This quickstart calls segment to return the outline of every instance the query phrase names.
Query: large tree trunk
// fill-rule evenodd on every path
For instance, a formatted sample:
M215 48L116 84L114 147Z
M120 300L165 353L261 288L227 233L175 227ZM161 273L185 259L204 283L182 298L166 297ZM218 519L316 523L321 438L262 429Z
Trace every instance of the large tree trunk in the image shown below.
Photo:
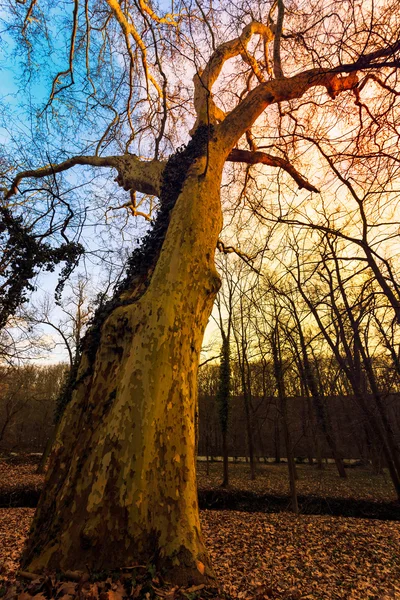
M224 157L219 153L197 161L191 168L175 205L161 253L146 291L140 298L113 310L101 328L93 369L88 370L89 360L87 353L83 355L78 375L78 384L63 418L54 447L45 489L40 501L23 561L23 568L36 572L42 569L108 571L140 564L153 564L164 571L167 580L177 583L205 583L215 578L201 538L198 510L195 467L195 411L197 395L197 368L203 335L220 281L214 266L214 253L222 221L219 195L220 179Z

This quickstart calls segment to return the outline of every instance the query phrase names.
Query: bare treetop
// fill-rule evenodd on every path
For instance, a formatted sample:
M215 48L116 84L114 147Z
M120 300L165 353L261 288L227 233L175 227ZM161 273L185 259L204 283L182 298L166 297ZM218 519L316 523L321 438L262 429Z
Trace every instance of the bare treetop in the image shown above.
M38 107L41 118L57 118L64 126L72 116L74 127L85 131L85 148L80 144L80 154L104 154L130 151L148 158L168 155L179 139L186 141L189 129L193 132L198 123L219 123L229 116L228 122L236 129L244 116L246 131L269 104L301 98L309 88L323 85L332 99L343 89L357 89L362 98L372 82L388 91L395 87L395 70L398 65L398 10L393 2L312 2L305 7L292 2L258 3L241 8L225 3L209 5L175 2L164 10L155 9L144 1L120 4L117 0L98 2L72 2L66 7L35 0L30 3L10 3L8 15L4 20L8 31L6 35L14 38L14 52L25 69L24 83L34 76L46 90ZM347 81L342 74L355 72L359 75ZM370 74L384 66L384 75ZM367 86L364 78L366 69L370 73Z

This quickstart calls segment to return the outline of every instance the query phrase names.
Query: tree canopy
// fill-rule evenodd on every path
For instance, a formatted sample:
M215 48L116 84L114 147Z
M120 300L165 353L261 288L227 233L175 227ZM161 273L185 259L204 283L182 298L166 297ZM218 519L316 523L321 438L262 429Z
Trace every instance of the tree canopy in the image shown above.
M3 149L5 201L14 204L15 193L22 194L26 218L44 233L75 238L89 202L76 192L91 175L75 168L72 182L65 173L78 165L116 168L118 184L130 192L128 201L110 184L101 200L103 212L111 206L123 206L128 212L149 218L160 191L158 181L166 160L200 124L219 125L225 136L229 162L268 166L227 175L227 183L247 176L249 184L259 172L262 176L255 200L242 193L241 202L260 203L260 195L277 191L276 176L281 183L280 194L301 188L313 193L325 187L322 179L313 171L313 182L305 178L317 154L343 179L351 171L356 185L391 188L379 179L379 173L395 177L398 36L397 9L395 3L313 2L306 7L295 2L236 5L175 2L168 8L159 9L144 1L121 5L115 1L95 2L47 3L38 1L5 3L2 16L3 58L14 64L14 92L3 98ZM87 194L95 194L96 202L100 192L89 188Z

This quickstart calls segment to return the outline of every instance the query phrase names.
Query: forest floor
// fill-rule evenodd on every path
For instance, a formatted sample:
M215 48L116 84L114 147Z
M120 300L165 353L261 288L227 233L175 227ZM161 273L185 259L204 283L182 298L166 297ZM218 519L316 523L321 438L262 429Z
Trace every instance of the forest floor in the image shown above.
M356 468L348 469L348 480L340 480L331 465L322 471L307 465L299 465L299 493L307 497L332 498L397 506L399 520L382 520L333 516L329 514L295 516L289 512L272 513L229 510L201 510L203 530L216 572L226 591L232 598L248 600L273 598L322 600L400 600L400 506L394 503L394 495L387 475L374 475L368 469ZM35 509L26 507L0 507L0 578L6 581L12 579L18 567L18 559ZM228 493L232 495L246 492L260 496L268 494L274 497L288 497L287 465L259 465L257 481L250 481L248 464L232 464L231 469L231 483ZM0 461L0 493L5 490L40 489L43 477L34 474L35 464L10 464ZM209 476L204 463L199 465L199 492L219 494L222 468L221 463L211 463Z
M370 518L386 520L400 520L400 507L396 500L396 496L388 474L385 470L379 475L373 473L371 468L354 467L346 469L347 478L339 478L334 464L328 464L321 470L307 464L297 465L298 480L296 483L300 513L315 515L321 514L350 517ZM224 489L220 487L222 480L222 462L209 463L208 470L205 462L198 462L198 473L199 504L201 508L221 510L225 509L255 512L273 513L290 510L291 505L287 464L258 464L256 468L256 479L251 481L249 465L245 463L229 463L230 480L228 488Z
M327 497L337 497L345 499L370 500L377 502L391 502L397 498L388 473L385 469L380 475L374 474L371 468L356 467L346 468L347 479L339 478L334 464L329 463L321 470L307 464L297 464L296 468L298 473L297 490L298 494L305 495ZM283 496L289 495L288 464L256 463L256 479L251 482L249 465L243 462L237 463L229 462L229 469L230 477L229 486L230 490L245 490L260 494ZM210 462L208 475L206 462L198 462L198 489L219 489L223 478L222 462Z
M242 462L229 464L230 480L227 490L221 490L222 474L222 462L209 462L208 471L206 463L199 461L197 466L198 472L198 487L200 495L200 503L205 508L233 508L228 504L233 503L234 497L239 498L242 510L246 493L248 498L247 504L253 502L257 509L257 498L282 499L282 508L285 509L289 496L288 468L286 464L258 463L256 469L256 479L251 481L249 465ZM319 498L326 504L331 498L343 501L373 503L386 506L395 503L396 496L387 471L378 475L373 473L371 468L354 467L346 469L347 479L339 478L334 464L328 464L321 470L307 464L299 464L297 468L298 475L297 492L301 497L310 499ZM0 458L0 507L35 507L44 481L44 475L36 474L37 455L25 457ZM396 504L394 508L400 520L400 509Z

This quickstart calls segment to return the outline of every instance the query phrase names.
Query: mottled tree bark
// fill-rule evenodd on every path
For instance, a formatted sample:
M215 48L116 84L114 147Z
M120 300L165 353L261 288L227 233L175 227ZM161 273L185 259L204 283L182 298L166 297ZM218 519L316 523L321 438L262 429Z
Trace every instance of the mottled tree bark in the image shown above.
M94 365L90 370L88 354L83 355L78 374L78 384L59 428L44 492L41 498L23 560L24 568L36 572L42 569L108 571L138 564L154 564L165 571L167 579L177 583L206 582L215 579L201 537L197 503L194 423L197 394L197 368L203 335L220 281L214 266L214 252L222 222L220 207L219 190L223 161L215 156L205 175L205 159L198 161L191 169L175 206L161 253L148 287L140 298L125 304L112 311L101 328Z

